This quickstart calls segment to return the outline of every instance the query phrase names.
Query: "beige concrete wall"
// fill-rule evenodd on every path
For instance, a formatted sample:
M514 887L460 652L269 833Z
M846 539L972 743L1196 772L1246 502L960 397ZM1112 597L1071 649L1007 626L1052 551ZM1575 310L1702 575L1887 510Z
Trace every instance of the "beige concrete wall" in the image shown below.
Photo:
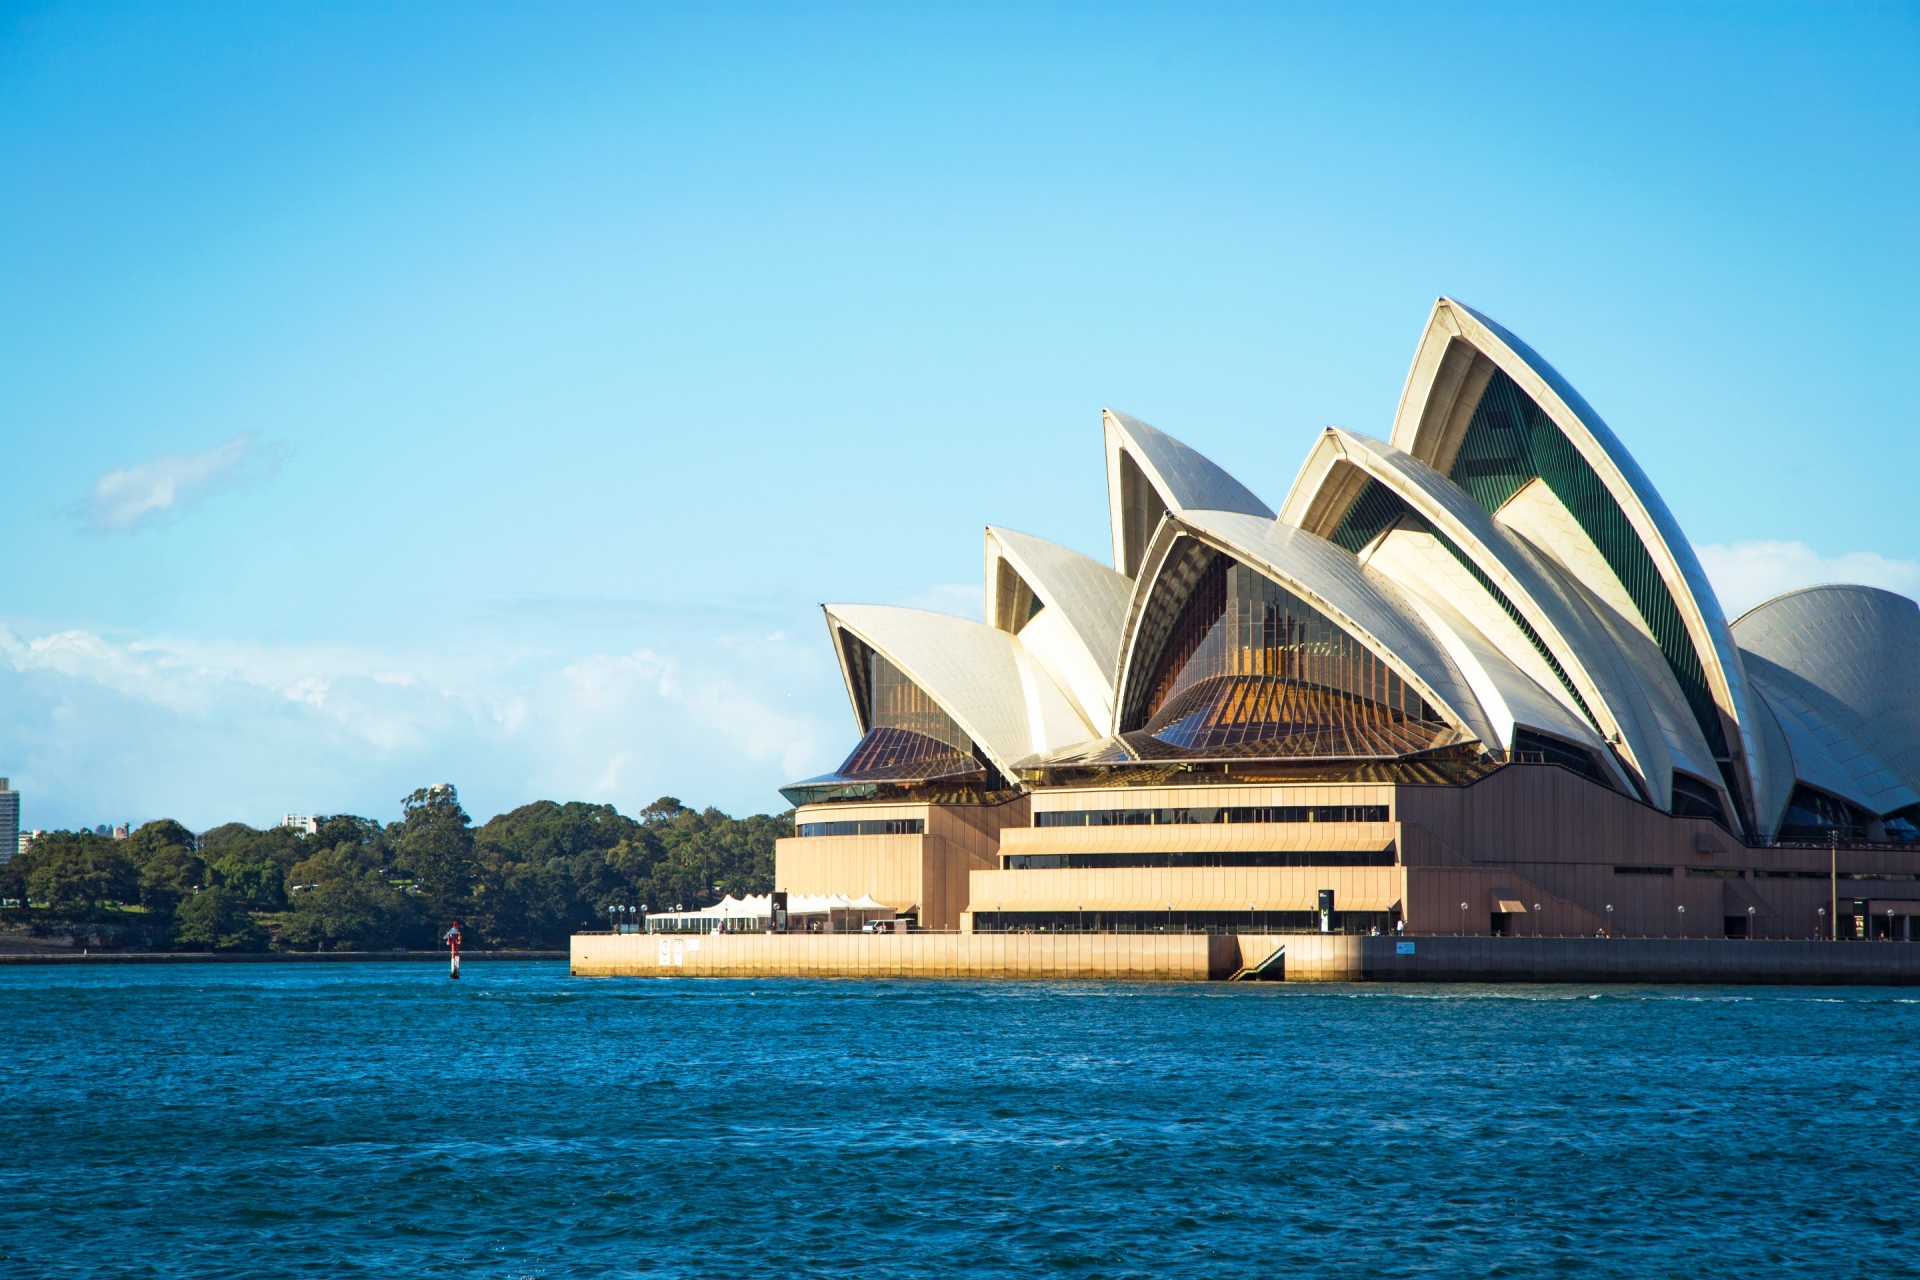
M1588 936L1603 926L1623 936L1719 938L1725 917L1754 908L1754 930L1762 938L1812 938L1831 894L1826 879L1769 878L1767 871L1826 872L1825 850L1746 848L1711 821L1677 819L1555 767L1516 764L1469 787L1369 784L1267 784L1050 790L998 807L834 803L802 809L801 822L919 817L928 825L924 837L835 837L781 840L776 857L776 886L798 892L871 894L903 911L920 902L923 924L954 928L969 909L1039 910L1182 910L1311 910L1318 888L1335 888L1341 908L1382 910L1401 897L1410 932L1486 934L1495 896L1512 894L1530 908L1514 925L1524 934ZM1382 848L1390 841L1398 846L1402 868L1249 868L999 872L1000 853L1185 852ZM1031 810L1384 803L1395 821L1385 823L1033 828ZM1920 874L1920 851L1842 850L1842 873ZM1841 880L1841 899L1920 900L1920 881ZM1659 875L1618 875L1626 864L1662 868ZM1385 890L1381 877L1399 877L1400 891Z
M1203 935L1121 935L908 933L904 934L695 935L672 938L661 935L575 935L571 940L571 972L577 976L725 977L809 976L824 977L1088 978L1199 981L1226 976L1238 968L1240 951L1232 938Z
M775 889L798 894L843 894L854 897L868 894L898 911L906 911L921 903L924 894L923 869L929 836L863 836L789 837L776 840Z
M1163 910L1222 911L1266 910L1315 911L1320 889L1334 889L1337 910L1385 911L1405 896L1403 867L1266 868L1225 867L1221 868L1143 868L1076 870L977 871L972 874L971 911L1150 911Z
M903 913L918 908L922 925L929 930L956 929L967 906L970 871L998 867L997 851L1003 828L1029 822L1030 802L1024 797L1001 805L922 805L838 803L803 807L796 815L796 823L920 818L925 824L924 836L827 836L783 838L776 843L775 888L795 893L870 895Z

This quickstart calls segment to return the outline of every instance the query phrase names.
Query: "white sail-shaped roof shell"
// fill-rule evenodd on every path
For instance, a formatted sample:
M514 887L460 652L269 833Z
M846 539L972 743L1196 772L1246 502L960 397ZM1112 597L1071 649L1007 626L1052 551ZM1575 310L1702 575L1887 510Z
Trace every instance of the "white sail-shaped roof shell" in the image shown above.
M990 758L1003 774L1011 775L1014 763L1031 755L1092 739L1097 731L1081 717L1077 708L1015 636L983 624L937 612L893 606L829 605L824 609L857 715L863 704L855 683L860 678L836 632L844 630L887 659L941 707ZM873 726L862 722L863 734Z
M1491 721L1481 707L1466 676L1391 581L1364 568L1353 555L1332 544L1262 516L1224 511L1190 511L1165 518L1149 546L1130 605L1117 687L1124 712L1126 694L1155 655L1140 653L1140 625L1178 539L1190 536L1272 579L1319 610L1392 668L1456 729L1460 740L1499 741Z
M1108 408L1103 414L1110 508L1115 568L1127 577L1135 577L1148 540L1153 536L1162 514L1199 510L1217 510L1273 518L1272 510L1236 479L1199 453L1147 424Z
M1863 741L1858 723L1841 704L1809 681L1759 655L1746 651L1743 655L1747 677L1762 700L1774 711L1787 742L1795 781L1801 782L1880 814L1891 812L1920 800Z
M1112 569L1054 542L991 526L986 531L986 617L995 626L1014 635L1076 704L1085 722L1104 732L1113 720L1113 674L1133 583ZM1011 598L1022 585L1043 608L1029 617Z
M1516 729L1525 729L1569 741L1588 751L1602 768L1615 775L1621 790L1631 789L1601 738L1566 694L1550 670L1525 641L1509 638L1505 648L1488 638L1482 626L1511 629L1511 623L1458 562L1425 530L1396 526L1358 556L1363 565L1391 579L1461 669L1493 727L1495 737L1487 745L1510 751ZM1461 607L1472 608L1480 617L1478 625Z
M1750 805L1755 833L1774 835L1798 783L1884 816L1920 804L1920 605L1892 593L1854 586L1815 587L1771 600L1729 626L1689 545L1650 482L1590 406L1528 346L1486 317L1443 297L1432 314L1401 398L1390 443L1331 428L1317 442L1279 515L1206 457L1148 425L1109 409L1103 416L1115 569L1033 536L989 527L986 537L988 623L880 605L826 608L856 709L864 707L848 636L883 656L936 702L1004 774L1038 758L1059 759L1142 726L1147 672L1213 553L1232 557L1301 597L1404 680L1450 727L1431 746L1473 742L1510 750L1523 729L1580 746L1618 784L1671 811L1676 774L1686 772L1718 792L1730 817ZM1522 411L1537 428L1532 456L1476 447L1459 484L1448 478L1495 374L1509 378L1553 424L1555 436L1504 388L1480 425L1496 428L1495 410ZM1711 747L1725 732L1734 759L1716 762Z
M1361 478L1375 480L1458 548L1525 619L1581 697L1577 703L1566 696L1557 675L1493 595L1435 555L1414 557L1404 538L1377 556L1378 569L1406 585L1454 573L1447 596L1508 659L1572 710L1584 703L1593 728L1613 743L1654 805L1670 810L1673 769L1679 768L1721 791L1718 769L1670 669L1651 638L1568 575L1562 567L1486 512L1464 491L1422 461L1379 440L1329 427L1308 458L1282 510L1282 523L1311 522L1311 532L1327 537L1364 487ZM1722 805L1735 812L1729 796Z
M1839 762L1859 785L1859 796L1845 796L1883 815L1915 801L1903 797L1920 794L1920 604L1894 593L1866 586L1834 585L1799 589L1763 603L1731 624L1742 649L1763 660L1750 663L1749 676L1785 722L1788 716L1781 703L1790 699L1832 726L1828 733L1811 724L1808 730L1824 739L1840 733L1858 749L1842 747ZM1795 765L1802 780L1827 790L1801 767L1799 743L1794 743Z
M1436 302L1404 387L1390 443L1442 473L1448 472L1493 370L1500 369L1536 402L1592 469L1633 528L1675 604L1701 663L1711 695L1725 719L1737 728L1741 758L1734 765L1745 770L1757 813L1770 812L1785 802L1769 792L1777 772L1767 768L1765 736L1754 731L1754 719L1734 640L1709 580L1681 529L1648 477L1594 409L1549 363L1504 327L1461 303L1443 297ZM1582 584L1603 599L1615 593L1610 572Z

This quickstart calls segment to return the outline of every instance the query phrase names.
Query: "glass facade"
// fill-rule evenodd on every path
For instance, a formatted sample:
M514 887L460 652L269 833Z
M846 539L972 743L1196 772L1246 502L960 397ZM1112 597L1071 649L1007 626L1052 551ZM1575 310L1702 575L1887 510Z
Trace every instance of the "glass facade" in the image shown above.
M965 731L922 689L883 656L843 629L838 633L844 655L856 678L851 682L867 732L835 773L782 787L781 794L796 806L842 799L899 799L957 803L1010 791L1009 785Z
M1376 479L1370 479L1330 540L1357 554L1395 521L1405 517L1434 538L1496 602L1541 657L1591 725L1599 732L1598 722L1559 660L1515 604L1458 545L1418 515L1400 498Z
M1357 555L1399 519L1413 514L1409 505L1389 488L1375 479L1369 479L1329 540Z
M1778 836L1780 841L1828 843L1837 832L1842 843L1866 840L1871 816L1858 807L1836 797L1803 785L1797 785L1792 793Z
M1005 870L1232 867L1352 867L1397 865L1394 848L1370 850L1229 851L1088 853L1032 855L1002 855Z
M998 561L996 588L996 616L993 621L995 626L1010 633L1017 634L1044 609L1044 604L1031 587L1005 559Z
M1304 934L1322 932L1318 911L1195 911L1000 911L972 913L974 933L1209 933L1213 934L1270 933ZM1336 911L1331 913L1330 932L1341 934L1391 933L1396 916L1393 912Z
M1710 784L1686 774L1675 771L1672 778L1672 814L1677 817L1692 817L1709 819L1731 829L1721 804L1719 794Z
M972 740L935 700L884 657L853 637L846 636L864 661L865 711L869 729L889 729L909 733L946 746L959 755L970 757L979 754Z
M913 818L803 823L797 825L798 837L861 836L876 835L924 835L925 823L923 819Z
M1033 816L1034 827L1063 827L1242 823L1255 824L1389 822L1388 805L1356 806L1297 806L1141 808L1036 812Z
M1441 717L1388 665L1331 620L1285 588L1225 555L1193 556L1170 586L1184 596L1176 616L1168 608L1157 653L1133 697L1139 721L1127 726L1185 754L1354 758L1397 757L1430 748L1449 731Z
M1119 455L1121 498L1123 508L1124 560L1123 571L1127 577L1136 577L1149 540L1166 514L1167 509L1158 492L1124 448Z
M1496 369L1482 395L1448 476L1490 513L1498 510L1533 479L1542 479L1586 533L1617 576L1655 638L1695 716L1705 740L1717 759L1727 759L1728 747L1719 712L1709 690L1702 663L1673 596L1627 516L1581 454L1530 396L1505 373Z
M1920 806L1910 806L1885 815L1884 826L1888 840L1899 842L1909 842L1920 840Z
M1515 729L1511 746L1511 756L1517 761L1554 764L1561 766L1601 784L1606 784L1591 754L1587 751L1553 738L1523 729Z

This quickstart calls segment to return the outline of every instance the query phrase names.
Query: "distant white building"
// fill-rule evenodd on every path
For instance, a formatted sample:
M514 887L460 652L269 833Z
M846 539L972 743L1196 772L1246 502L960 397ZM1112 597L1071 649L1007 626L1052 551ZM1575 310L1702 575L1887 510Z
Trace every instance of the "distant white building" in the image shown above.
M18 792L11 790L8 778L0 777L0 864L4 864L22 847L19 828L19 814L20 796Z
M286 814L281 824L282 828L297 830L309 835L317 833L319 825L319 817L311 815Z

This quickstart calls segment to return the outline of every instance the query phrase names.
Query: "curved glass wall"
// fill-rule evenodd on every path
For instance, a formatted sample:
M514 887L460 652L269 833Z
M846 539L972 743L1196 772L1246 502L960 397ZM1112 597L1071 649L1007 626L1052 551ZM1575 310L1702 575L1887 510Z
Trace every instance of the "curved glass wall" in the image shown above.
M1434 537L1499 606L1544 661L1595 731L1604 735L1593 712L1559 660L1517 606L1460 547L1413 510L1410 505L1376 479L1370 479L1329 540L1357 554L1394 523L1403 519Z
M1920 804L1897 810L1884 816L1883 822L1887 837L1891 841L1905 843L1920 840Z
M1729 751L1718 708L1708 687L1703 665L1672 594L1628 518L1588 462L1532 398L1505 372L1495 369L1478 404L1448 476L1488 512L1496 512L1534 479L1542 479L1590 538L1630 596L1670 666L1710 748L1718 760L1728 759Z
M1677 817L1692 817L1709 819L1725 827L1729 827L1717 791L1709 784L1690 775L1676 771L1672 776L1672 814Z
M1133 729L1182 753L1211 756L1365 758L1397 757L1431 748L1451 732L1440 716L1388 665L1330 619L1281 585L1225 555L1212 553L1171 585L1190 583L1176 615L1169 608L1159 649L1129 702L1135 707Z
M1516 727L1511 739L1509 755L1516 761L1559 765L1604 786L1608 786L1590 752L1552 737Z
M882 794L916 793L910 798L931 799L930 791L958 799L954 793L1002 792L1009 784L970 737L930 695L870 646L843 630L839 634L845 658L855 677L851 682L867 731L836 772L781 788L783 796L796 805L846 798L870 798Z
M1784 842L1828 843L1836 833L1842 842L1852 842L1867 839L1870 817L1865 811L1845 801L1801 784L1795 787L1783 818L1777 839Z

